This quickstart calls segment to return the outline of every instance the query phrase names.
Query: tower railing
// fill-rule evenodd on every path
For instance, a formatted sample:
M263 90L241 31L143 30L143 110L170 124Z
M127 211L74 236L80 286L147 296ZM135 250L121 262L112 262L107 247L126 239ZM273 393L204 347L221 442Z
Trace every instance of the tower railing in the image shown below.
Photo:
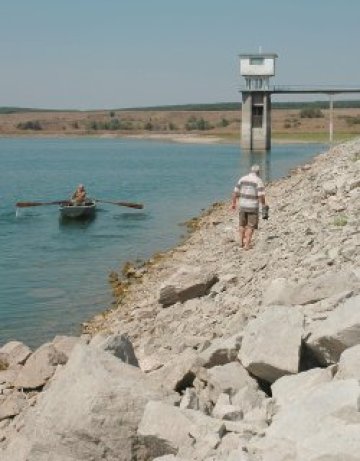
M350 93L360 93L360 84L357 85L338 85L334 86L320 85L269 85L264 88L250 88L245 85L241 85L239 88L239 92L251 92L284 93L318 93L327 94Z

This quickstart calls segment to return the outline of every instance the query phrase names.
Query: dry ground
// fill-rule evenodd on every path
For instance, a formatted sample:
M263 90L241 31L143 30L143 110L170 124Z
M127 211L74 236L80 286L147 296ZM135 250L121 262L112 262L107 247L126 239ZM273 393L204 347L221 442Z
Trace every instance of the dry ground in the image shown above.
M110 135L115 136L165 133L174 135L183 134L195 134L216 136L229 141L235 141L240 138L241 112L239 103L239 111L124 111L58 112L30 112L10 114L0 114L0 136L25 136L34 135L38 136L95 135ZM329 124L329 110L322 110L324 118L300 118L300 110L272 109L272 134L274 139L313 140L323 141L328 138ZM344 139L360 134L360 109L349 109L335 109L334 120L334 127L335 139ZM186 126L192 119L202 119L210 125L210 129L189 131ZM39 122L40 130L26 129L26 122ZM114 123L121 123L116 129L112 129Z

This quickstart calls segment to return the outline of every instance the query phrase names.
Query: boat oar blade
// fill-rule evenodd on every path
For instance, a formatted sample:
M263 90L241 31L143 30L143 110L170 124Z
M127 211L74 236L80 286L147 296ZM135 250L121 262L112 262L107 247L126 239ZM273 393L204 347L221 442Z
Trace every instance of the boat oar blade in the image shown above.
M128 202L119 202L117 203L119 206L123 206L138 209L143 209L144 207L144 205L143 204Z
M119 206L123 206L131 208L139 209L143 209L144 207L144 205L139 203L128 202L118 201L112 201L102 200L96 199L97 202L102 203L107 203Z
M62 205L67 204L70 202L67 200L60 200L62 201L43 202L17 202L16 205L17 208L34 207L38 206L51 205Z

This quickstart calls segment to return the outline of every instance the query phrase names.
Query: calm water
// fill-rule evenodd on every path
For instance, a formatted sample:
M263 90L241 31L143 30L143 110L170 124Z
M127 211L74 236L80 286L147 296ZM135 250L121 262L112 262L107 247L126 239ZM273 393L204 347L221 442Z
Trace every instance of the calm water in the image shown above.
M146 260L156 251L174 246L185 232L184 227L179 225L216 201L229 198L236 180L254 161L260 164L267 179L284 176L291 167L305 162L323 149L317 145L281 146L274 148L270 154L241 154L238 145L186 145L133 140L87 139L0 139L0 250L0 345L12 339L22 340L32 347L52 338L57 334L80 333L80 323L106 307L112 301L107 279L110 270L119 270L125 261ZM84 183L90 195L98 199L130 201L144 203L144 211L103 204L93 222L64 224L59 219L57 205L22 209L16 216L15 201L48 201L66 199L80 181Z

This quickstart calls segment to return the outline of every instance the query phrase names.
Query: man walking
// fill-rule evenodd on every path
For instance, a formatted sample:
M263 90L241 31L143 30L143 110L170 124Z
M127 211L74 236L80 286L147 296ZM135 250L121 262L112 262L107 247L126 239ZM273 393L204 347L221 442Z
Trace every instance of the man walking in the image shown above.
M245 250L249 250L254 230L258 228L259 214L259 203L261 203L264 211L268 209L265 203L265 191L263 182L259 175L260 169L258 165L252 165L250 173L240 178L234 189L232 196L232 209L235 210L239 198L239 226L240 244ZM267 219L266 213L262 216Z

